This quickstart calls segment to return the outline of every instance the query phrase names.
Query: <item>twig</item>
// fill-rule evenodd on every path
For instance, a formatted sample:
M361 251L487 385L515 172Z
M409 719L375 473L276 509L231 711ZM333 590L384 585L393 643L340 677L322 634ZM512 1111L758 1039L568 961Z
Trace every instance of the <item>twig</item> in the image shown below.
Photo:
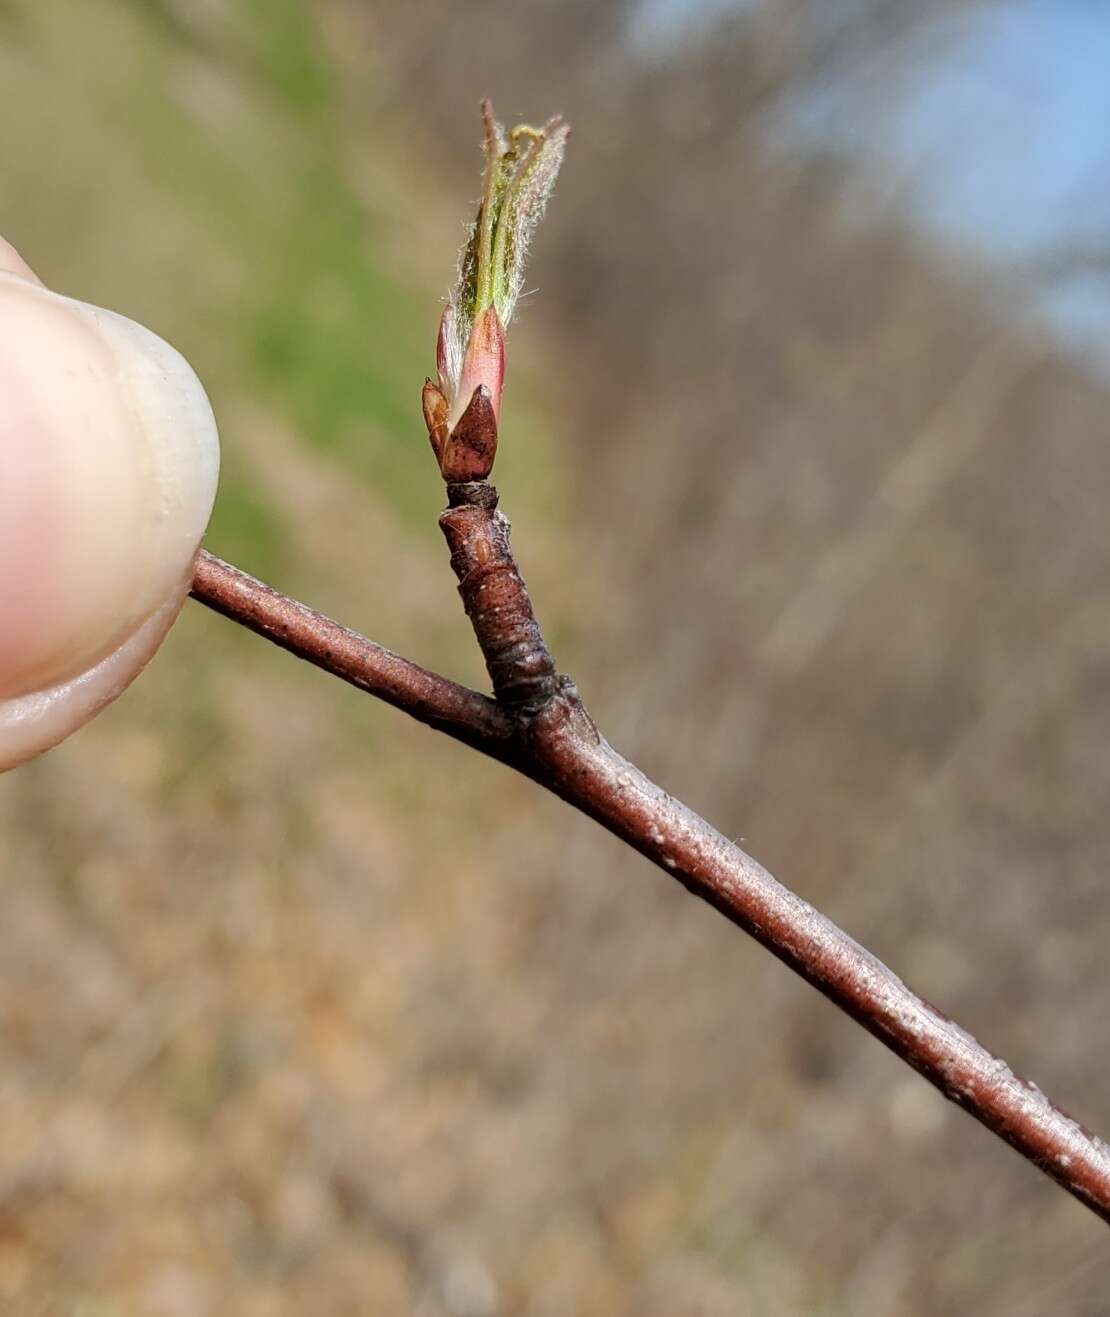
M497 453L499 404L504 370L504 332L519 285L527 240L555 180L568 130L561 120L506 136L485 101L487 175L482 208L460 266L460 282L442 320L437 348L438 381L426 380L422 400L431 445L447 489L449 507L440 518L464 605L492 678L494 701L420 668L223 563L201 553L193 589L195 598L314 664L523 773L614 833L742 928L939 1089L1105 1220L1110 1222L1110 1150L954 1023L912 992L892 971L693 812L650 781L603 740L570 679L559 674L546 646L509 544L509 524L498 509L498 492L488 481ZM518 159L515 144L520 133L530 137L535 149Z
M508 544L507 523L496 523L496 492L479 482L490 493L463 503L480 511L461 520L449 509L443 519L464 600L489 665L503 688L520 685L513 657L531 677L544 668L542 698L507 708L408 661L204 552L199 557L192 595L200 602L315 665L528 776L607 828L738 925L848 1014L943 1093L1110 1223L1110 1149L982 1046L971 1035L912 992L895 973L688 808L671 797L604 742L569 679L547 672L540 630L519 633L522 618L535 620ZM482 580L497 582L497 604L478 588Z
M512 722L493 701L413 663L272 588L203 550L196 563L192 595L206 606L333 675L461 741L492 754L497 745L507 746L513 734Z

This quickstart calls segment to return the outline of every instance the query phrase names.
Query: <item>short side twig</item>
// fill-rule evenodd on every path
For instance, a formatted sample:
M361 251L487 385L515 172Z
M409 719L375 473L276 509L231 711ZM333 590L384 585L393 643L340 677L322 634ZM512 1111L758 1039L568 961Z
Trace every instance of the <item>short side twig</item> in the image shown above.
M487 665L495 697L502 708L519 714L542 709L556 691L556 671L510 548L508 521L498 509L499 498L496 488L486 480L446 485L450 505L439 521L451 552L451 564L459 581L459 591Z

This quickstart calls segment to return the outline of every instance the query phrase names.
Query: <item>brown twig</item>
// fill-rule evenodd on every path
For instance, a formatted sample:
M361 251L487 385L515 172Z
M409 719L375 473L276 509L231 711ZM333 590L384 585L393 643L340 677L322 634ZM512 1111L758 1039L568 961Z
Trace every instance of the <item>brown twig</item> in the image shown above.
M411 715L419 721L497 757L495 747L509 748L514 730L512 721L493 701L413 663L272 588L204 550L197 559L192 590L193 597L215 611L350 684Z
M439 519L451 553L451 564L459 581L459 591L487 665L495 697L500 705L511 712L526 713L540 711L556 692L556 672L509 545L509 522L498 509L498 492L487 480L447 485L450 506Z
M911 991L891 970L692 811L659 788L607 744L583 706L572 681L555 673L514 561L494 488L481 480L463 489L449 486L452 505L441 519L466 607L501 700L500 704L419 667L203 552L199 558L193 592L196 599L306 660L523 773L607 828L742 928L959 1105L1105 1220L1110 1222L1110 1148L1049 1101L1042 1092L981 1046L972 1036Z
M509 523L498 509L498 492L488 481L497 453L499 407L505 360L504 330L515 297L497 299L497 288L518 288L528 228L536 222L559 169L567 128L555 119L540 132L522 126L507 137L483 101L487 162L483 206L460 266L460 282L441 321L437 353L438 379L425 381L421 402L431 444L450 503L440 519L464 606L490 673L494 701L426 671L205 553L199 556L193 590L195 598L323 669L523 773L614 833L742 928L939 1089L1105 1220L1110 1222L1110 1150L948 1018L913 993L892 971L683 804L673 799L605 743L569 678L559 674L546 645L509 544ZM521 165L514 152L518 134L537 146ZM504 223L505 244L494 238Z

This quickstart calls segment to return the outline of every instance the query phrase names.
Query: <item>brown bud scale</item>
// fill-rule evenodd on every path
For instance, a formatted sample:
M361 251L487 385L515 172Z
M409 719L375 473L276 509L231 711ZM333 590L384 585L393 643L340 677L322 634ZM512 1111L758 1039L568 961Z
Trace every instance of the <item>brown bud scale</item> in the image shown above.
M496 457L498 437L497 421L489 389L484 386L477 386L468 406L446 440L439 458L441 473L445 481L452 484L464 484L486 480L491 472Z

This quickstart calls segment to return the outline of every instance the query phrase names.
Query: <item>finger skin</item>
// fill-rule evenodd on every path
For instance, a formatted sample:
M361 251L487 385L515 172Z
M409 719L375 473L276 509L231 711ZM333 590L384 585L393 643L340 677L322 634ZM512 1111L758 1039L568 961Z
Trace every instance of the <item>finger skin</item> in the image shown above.
M23 762L72 734L121 693L153 656L182 608L216 491L219 449L214 417L203 388L184 358L156 335L123 317L47 290L8 242L0 238L0 772Z
M15 767L52 748L88 722L120 695L141 672L161 645L188 596L190 581L184 581L177 593L122 646L90 670L67 682L20 697L0 701L0 773Z

